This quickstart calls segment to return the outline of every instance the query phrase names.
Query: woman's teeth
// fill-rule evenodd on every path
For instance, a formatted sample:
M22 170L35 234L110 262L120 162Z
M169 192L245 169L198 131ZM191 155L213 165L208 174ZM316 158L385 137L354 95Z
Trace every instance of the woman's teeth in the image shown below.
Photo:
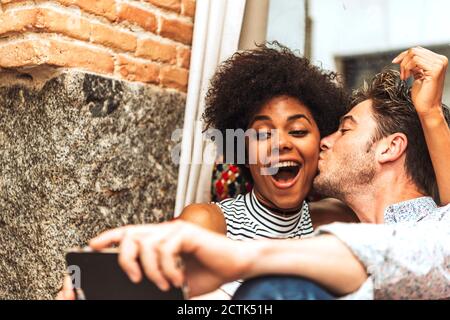
M277 168L292 167L298 166L300 165L296 162L292 161L283 161L272 165L271 167L273 168Z
M299 163L292 161L284 161L277 163L272 166L273 169L278 170L272 176L274 180L278 183L278 187L284 187L282 188L290 187L299 173L301 166Z

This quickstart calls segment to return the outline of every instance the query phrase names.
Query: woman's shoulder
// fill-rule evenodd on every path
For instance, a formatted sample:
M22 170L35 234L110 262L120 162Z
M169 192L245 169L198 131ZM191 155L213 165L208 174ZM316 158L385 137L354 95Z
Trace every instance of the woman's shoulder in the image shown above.
M322 200L309 203L311 218L314 228L320 227L319 226L335 222L344 222L351 223L360 222L356 215L351 208L349 208L346 204L339 200L331 198L327 198Z
M233 198L227 198L215 203L216 205L222 209L226 209L231 208L243 206L245 205L245 194L240 194Z
M224 216L222 210L215 204L192 204L185 207L180 215L179 219L196 224L197 225L212 231L218 232L222 234L226 234L226 224Z

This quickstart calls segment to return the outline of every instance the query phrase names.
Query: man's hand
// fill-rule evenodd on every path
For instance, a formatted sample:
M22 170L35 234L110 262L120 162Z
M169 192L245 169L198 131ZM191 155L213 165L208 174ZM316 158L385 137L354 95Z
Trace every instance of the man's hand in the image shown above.
M59 291L55 299L58 300L74 300L76 299L74 291L72 286L72 282L70 276L66 275L64 278L63 285L62 289Z
M405 80L412 76L415 78L411 91L411 97L414 105L419 115L425 115L436 112L441 113L442 98L443 94L445 76L448 64L448 60L445 56L437 54L424 48L416 47L400 53L392 62L400 65L401 80Z
M252 244L242 245L217 234L198 227L190 223L175 221L151 225L129 226L107 231L90 241L89 245L95 250L99 250L109 247L114 244L120 244L119 251L119 264L133 282L140 282L143 276L142 272L162 290L168 290L171 286L180 287L187 282L190 296L195 296L213 291L225 283L240 278L252 256ZM180 258L182 256L185 267L181 267Z

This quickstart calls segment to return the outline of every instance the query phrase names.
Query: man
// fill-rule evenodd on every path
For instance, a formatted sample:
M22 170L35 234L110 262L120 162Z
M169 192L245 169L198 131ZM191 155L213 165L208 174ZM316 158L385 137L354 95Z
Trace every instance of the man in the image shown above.
M338 131L322 140L319 167L320 172L313 185L319 192L342 200L353 209L362 222L390 224L409 221L409 226L384 226L374 227L362 225L332 226L323 229L337 236L327 235L300 241L260 242L253 244L232 243L178 222L155 226L126 227L106 232L89 244L95 249L100 249L115 243L120 243L119 262L133 280L142 277L136 260L140 257L146 276L166 290L170 283L180 286L184 275L175 267L176 255L190 253L186 276L192 295L206 292L225 281L271 273L298 275L314 281L329 291L321 294L333 298L354 292L360 288L357 298L412 298L418 294L410 290L402 290L392 293L392 277L407 287L414 287L427 298L442 298L448 296L448 250L438 242L449 238L445 228L436 239L430 225L442 225L450 206L439 209L430 196L439 197L442 204L450 203L450 173L446 160L450 155L450 131L445 118L449 112L441 106L444 78L448 60L423 48L414 48L400 54L393 62L400 63L400 78L405 81L412 74L415 79L411 93L393 72L386 72L377 76L369 87L356 93L353 108L343 117ZM404 246L405 239L412 240L417 232L414 223L420 224L433 220L419 230L426 231L433 246L438 247L434 253L444 256L432 256L430 272L422 274L412 267L417 265L417 258L429 249L425 236L416 238L425 241L416 247ZM398 246L410 253L402 264L395 260ZM428 284L430 274L437 277L430 288ZM369 281L360 287L370 273ZM336 228L347 232L332 232ZM439 191L437 195L435 172ZM411 269L415 272L398 272ZM218 259L217 254L226 259Z

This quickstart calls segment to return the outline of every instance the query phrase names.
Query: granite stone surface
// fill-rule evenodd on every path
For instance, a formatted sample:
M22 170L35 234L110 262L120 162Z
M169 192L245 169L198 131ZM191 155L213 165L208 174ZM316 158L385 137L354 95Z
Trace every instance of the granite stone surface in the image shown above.
M59 289L65 268L64 253L66 249L77 246L84 246L88 240L103 230L121 225L162 221L171 217L173 212L177 177L177 166L171 162L171 150L175 143L170 140L174 128L181 128L184 115L185 95L177 92L144 85L111 79L78 71L62 71L41 83L39 87L33 86L33 76L17 74L18 82L2 79L0 85L0 299L52 299Z

